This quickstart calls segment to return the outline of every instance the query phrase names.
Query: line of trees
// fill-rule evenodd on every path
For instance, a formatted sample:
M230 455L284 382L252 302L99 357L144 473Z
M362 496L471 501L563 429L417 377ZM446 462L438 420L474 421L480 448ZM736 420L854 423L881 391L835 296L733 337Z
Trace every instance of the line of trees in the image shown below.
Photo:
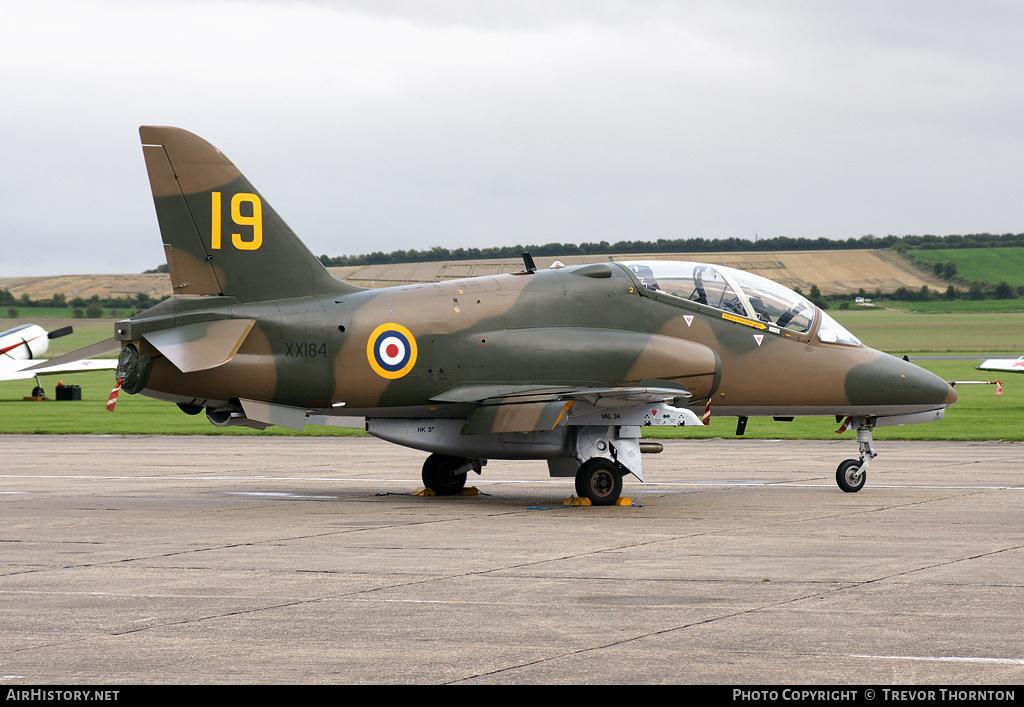
M167 297L156 299L145 293L138 293L132 296L100 298L97 294L89 298L75 297L69 301L64 294L58 293L47 299L32 300L26 292L18 299L7 288L0 291L0 311L6 310L8 318L14 318L18 316L20 308L28 309L41 308L68 308L73 317L101 318L108 310L132 312L144 310L155 305Z
M877 237L870 235L843 240L795 238L782 236L754 241L737 238L710 240L701 238L681 239L658 239L654 241L627 241L572 244L557 243L481 248L460 248L452 249L436 246L426 250L399 250L386 253L379 251L361 255L320 256L320 261L326 266L346 266L421 262L511 258L518 259L525 250L536 256L600 255L645 253L786 251L801 250L894 249L902 252L915 249L997 247L1024 246L1024 234L980 234L937 236L933 235Z
M812 296L808 297L824 309L837 304L845 310L855 298L873 299L878 300L883 299L910 302L924 302L944 300L983 300L987 299L1010 300L1024 297L1024 286L1015 287L1003 281L995 285L987 282L976 281L968 284L964 290L951 284L945 290L933 289L925 285L918 289L909 288L902 286L890 293L883 293L880 289L870 293L861 288L855 295L830 295L816 299Z

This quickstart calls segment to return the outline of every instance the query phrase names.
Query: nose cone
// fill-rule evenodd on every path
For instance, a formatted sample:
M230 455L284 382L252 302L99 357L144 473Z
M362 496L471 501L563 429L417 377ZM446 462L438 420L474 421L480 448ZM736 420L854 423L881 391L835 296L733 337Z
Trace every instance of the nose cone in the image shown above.
M952 405L957 402L958 395L953 386L945 381L943 381L946 387L946 397L944 398L943 405L944 407L948 407Z
M957 402L957 394L951 385L932 373L907 361L881 353L876 360L853 367L847 376L845 388L853 405L877 407L879 414L909 413L947 407Z

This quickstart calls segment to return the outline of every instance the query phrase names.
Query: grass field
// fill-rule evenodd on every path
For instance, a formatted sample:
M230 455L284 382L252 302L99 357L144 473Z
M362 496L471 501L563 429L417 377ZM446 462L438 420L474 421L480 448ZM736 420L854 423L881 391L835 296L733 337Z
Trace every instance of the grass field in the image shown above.
M887 352L901 355L908 352L939 353L955 353L993 352L1004 353L1024 352L1024 311L1012 312L980 312L918 313L903 309L858 309L830 310L829 314L846 327L867 345Z
M1004 281L1015 287L1024 285L1024 247L996 247L990 248L939 249L918 249L913 251L913 255L920 260L932 263L944 263L950 261L956 263L958 276L970 282L977 281L986 281L992 284L997 284Z
M139 310L131 309L115 309L105 308L103 317L94 319L86 316L77 318L73 317L74 307L27 307L16 304L12 306L18 313L16 318L8 318L8 306L0 307L0 332L18 325L9 322L26 320L36 322L41 319L67 318L71 321L77 323L87 321L106 321L106 317L119 318L126 318Z
M263 433L246 428L218 428L209 423L204 415L190 416L181 412L176 405L136 395L121 394L114 412L109 412L104 408L114 383L112 370L62 376L51 376L43 381L48 397L53 398L58 377L66 383L81 385L82 401L24 401L23 397L31 391L35 381L0 381L0 433L149 435L157 434L300 434L284 428L274 427ZM309 426L304 435L339 435L352 434L348 429Z
M122 393L114 413L107 412L104 407L114 381L111 371L63 376L65 382L82 386L82 402L26 402L21 399L31 391L33 381L0 381L0 433L165 434L256 434L349 435L351 430L311 426L301 433L277 427L262 432L241 428L216 428L202 415L186 416L175 405ZM933 315L891 310L873 311L853 310L832 313L870 346L901 355L906 352L985 356L1024 351L1024 313ZM977 360L924 359L916 362L946 380L1003 380L1003 395L996 397L994 385L971 385L957 387L960 398L943 422L877 429L875 439L1024 440L1024 375L976 371ZM746 429L746 437L794 439L837 438L833 431L838 427L833 418L803 418L784 424L767 418L751 418ZM55 340L49 353L55 356L108 337L113 329L111 320L74 320L75 334ZM735 435L736 418L714 418L707 428L650 428L648 436L683 437L726 437ZM49 395L53 398L57 375L43 380ZM41 323L49 330L65 325L64 320L47 320ZM854 433L844 433L853 445Z

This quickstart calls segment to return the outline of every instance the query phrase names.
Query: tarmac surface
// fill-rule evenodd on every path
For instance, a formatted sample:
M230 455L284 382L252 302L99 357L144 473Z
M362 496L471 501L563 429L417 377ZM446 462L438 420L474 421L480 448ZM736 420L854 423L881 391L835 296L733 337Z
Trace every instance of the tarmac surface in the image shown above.
M835 486L834 467L857 450L853 439L819 441L707 440L667 441L665 453L645 457L646 484L626 481L632 507L563 507L573 482L548 479L544 463L493 461L469 482L481 495L442 498L415 496L424 454L365 438L0 436L0 684L273 683L425 683L1024 684L1024 445L1016 443L881 442L863 491L846 495Z

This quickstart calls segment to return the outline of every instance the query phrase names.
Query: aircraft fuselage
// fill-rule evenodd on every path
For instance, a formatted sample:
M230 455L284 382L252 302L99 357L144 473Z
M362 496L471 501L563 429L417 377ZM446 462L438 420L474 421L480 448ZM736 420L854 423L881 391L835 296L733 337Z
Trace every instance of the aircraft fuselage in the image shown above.
M293 299L275 303L206 305L201 312L169 315L178 325L214 318L255 319L255 325L231 361L212 369L181 374L166 358L157 358L145 390L163 398L221 404L235 398L249 398L317 410L343 402L346 414L367 409L421 407L434 400L435 414L446 415L452 403L478 401L492 387L495 396L537 388L635 386L650 380L670 381L686 388L700 407L710 397L715 415L881 415L920 412L951 404L956 395L944 381L916 366L868 347L821 342L815 328L803 334L644 289L628 270L614 263L361 291L337 297ZM133 319L130 340L145 332L148 313ZM153 313L177 309L170 300Z

